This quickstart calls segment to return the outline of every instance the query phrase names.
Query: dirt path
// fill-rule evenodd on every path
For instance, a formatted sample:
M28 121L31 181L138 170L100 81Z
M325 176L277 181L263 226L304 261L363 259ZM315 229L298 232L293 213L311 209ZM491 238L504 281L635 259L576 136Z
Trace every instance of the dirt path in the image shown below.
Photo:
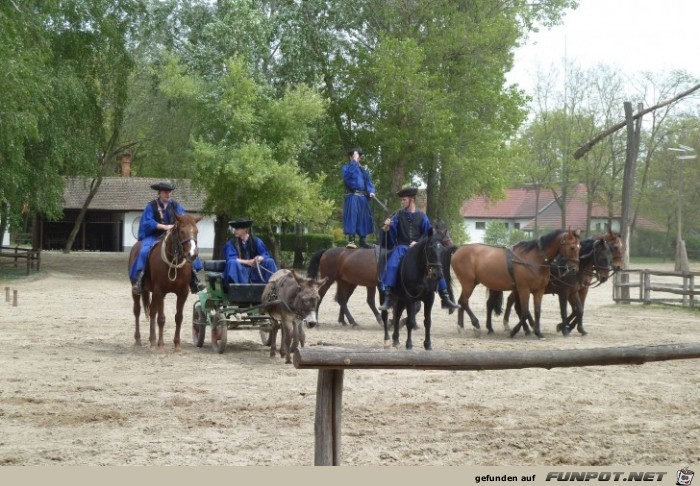
M269 356L256 331L230 331L225 354L212 354L208 336L203 349L192 346L190 329L192 300L188 300L181 353L172 352L174 298L167 298L166 351L163 355L146 346L134 348L130 290L126 274L126 254L43 252L41 275L1 284L18 290L19 306L0 301L0 465L312 465L316 372L297 369ZM697 417L700 388L700 360L685 360L625 366L471 372L349 371L345 376L343 439L343 463L350 465L578 465L691 464L700 462L700 422ZM455 317L434 309L433 349L466 351L552 349L700 342L699 314L675 309L613 304L611 282L590 291L585 320L589 336L564 338L554 332L558 314L556 298L546 296L542 319L546 340L504 334L499 321L494 335L475 338L471 332L458 333ZM321 306L321 328L307 331L307 346L382 347L383 334L365 304L364 288L354 296L350 306L362 329L340 328L331 291ZM474 295L474 310L481 319L485 314L482 287Z

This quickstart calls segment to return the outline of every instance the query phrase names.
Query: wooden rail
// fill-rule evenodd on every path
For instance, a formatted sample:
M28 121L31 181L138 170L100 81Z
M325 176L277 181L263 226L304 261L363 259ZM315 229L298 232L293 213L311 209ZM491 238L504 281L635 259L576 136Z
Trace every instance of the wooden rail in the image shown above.
M640 302L647 305L654 304L680 305L695 308L697 304L697 298L700 294L700 288L695 286L696 277L700 277L700 272L671 272L644 270L629 270L616 271L613 281L613 298L616 303L623 303ZM638 294L635 298L628 292L626 296L622 289L631 289L638 288ZM663 293L660 297L658 293Z
M469 352L366 350L356 350L336 348L299 348L294 352L293 363L297 369L318 369L316 410L315 415L315 442L314 465L341 465L341 434L343 377L345 369L394 369L467 371L535 368L545 368L642 364L648 362L682 359L700 359L700 343L682 344L581 349L524 351L514 352L509 351Z
M10 258L14 260L14 266L18 268L18 260L26 260L26 272L28 276L36 264L36 270L39 271L41 259L41 250L39 249L22 248L18 246L13 247L7 246L0 246L0 258Z

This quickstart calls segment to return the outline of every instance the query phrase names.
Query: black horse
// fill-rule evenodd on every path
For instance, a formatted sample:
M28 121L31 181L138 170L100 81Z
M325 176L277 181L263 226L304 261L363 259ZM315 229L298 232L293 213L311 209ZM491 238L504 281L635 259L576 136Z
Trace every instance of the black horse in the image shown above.
M412 330L416 328L416 315L419 301L423 303L425 335L424 346L426 350L432 349L430 336L431 322L431 312L438 283L443 276L443 269L442 256L445 250L442 243L442 238L431 229L409 248L400 263L396 286L394 290L395 298L392 320L394 329L392 337L392 345L398 348L399 340L400 317L405 309L407 313L406 327L407 331L406 349L412 349ZM385 338L385 347L389 346L388 322L384 322Z

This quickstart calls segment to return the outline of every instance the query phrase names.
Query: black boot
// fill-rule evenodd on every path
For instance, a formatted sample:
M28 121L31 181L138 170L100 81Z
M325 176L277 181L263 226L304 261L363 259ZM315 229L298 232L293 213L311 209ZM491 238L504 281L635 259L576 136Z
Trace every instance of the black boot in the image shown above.
M441 299L441 308L444 309L454 310L459 308L460 306L451 300L447 289L437 291Z
M144 272L143 270L138 273L138 274L135 281L132 286L132 293L136 295L141 295L142 291L142 284L144 276Z
M395 301L391 288L387 288L385 294L384 301L380 306L378 309L381 311L386 311L394 307Z
M372 245L368 244L363 236L362 238L361 236L359 243L359 247L362 248L372 248Z
M357 247L357 245L355 243L355 237L354 235L350 235L348 239L348 243L346 244L346 248L356 249Z
M192 273L192 275L190 285L191 291L194 295L206 288L206 285L200 281L197 273L193 268Z

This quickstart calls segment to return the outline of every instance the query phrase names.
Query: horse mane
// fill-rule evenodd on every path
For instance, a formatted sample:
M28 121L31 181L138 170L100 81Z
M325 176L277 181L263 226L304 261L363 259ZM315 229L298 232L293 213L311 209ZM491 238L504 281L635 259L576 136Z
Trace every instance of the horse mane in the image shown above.
M595 243L602 240L595 238L590 238L580 242L581 245L579 255L580 260L582 261L592 257Z
M516 244L513 248L522 250L525 252L538 248L538 244L544 247L548 246L553 240L561 235L565 230L558 229L544 235L536 239L530 240L521 241Z

